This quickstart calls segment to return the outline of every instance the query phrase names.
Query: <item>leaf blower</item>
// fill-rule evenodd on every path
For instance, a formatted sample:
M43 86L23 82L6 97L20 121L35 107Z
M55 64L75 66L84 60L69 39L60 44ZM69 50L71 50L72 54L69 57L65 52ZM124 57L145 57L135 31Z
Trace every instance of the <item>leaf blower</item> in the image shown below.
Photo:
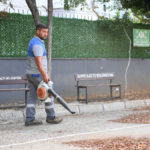
M53 83L54 82L50 81L47 83L46 83L42 81L41 81L39 85L37 90L37 94L38 98L42 101L44 101L46 102L44 103L49 102L52 100L48 97L50 97L50 95L54 96L55 99L65 108L70 112L73 114L75 114L75 110L74 112L63 99L53 90Z

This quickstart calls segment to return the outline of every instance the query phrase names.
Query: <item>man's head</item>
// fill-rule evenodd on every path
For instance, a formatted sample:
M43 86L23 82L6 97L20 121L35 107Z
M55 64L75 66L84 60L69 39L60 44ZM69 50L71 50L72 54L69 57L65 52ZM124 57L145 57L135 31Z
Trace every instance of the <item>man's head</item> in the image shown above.
M41 40L45 40L48 34L48 29L47 25L46 25L42 23L40 25L39 23L36 27L36 36L40 38Z

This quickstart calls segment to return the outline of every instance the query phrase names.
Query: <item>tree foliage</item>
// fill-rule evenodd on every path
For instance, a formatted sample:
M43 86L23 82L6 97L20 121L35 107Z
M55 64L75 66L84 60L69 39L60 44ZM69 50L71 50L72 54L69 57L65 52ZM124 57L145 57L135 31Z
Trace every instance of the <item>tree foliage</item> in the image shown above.
M86 0L64 0L64 9L66 10L70 10L70 9L75 7L75 8L79 6L80 5L81 5L81 9L82 9L87 6Z
M131 9L132 11L133 12L137 15L142 15L148 18L150 18L150 1L148 0L129 0L131 1L127 0L120 0L121 3L123 8L127 9Z
M8 3L6 2L10 0L0 0L0 2L4 3L4 4Z
M117 16L112 19L102 18L100 22L100 26L103 27L107 27L111 29L113 31L115 31L121 28L127 27L128 26L132 26L133 24L131 20L130 19L128 12L126 12L121 19L120 17L119 19L119 16Z
M113 10L114 9L120 10L124 9L128 10L129 9L134 13L137 15L140 15L144 17L144 16L148 18L150 18L150 0L114 0ZM111 0L98 0L96 1L104 2L108 2Z

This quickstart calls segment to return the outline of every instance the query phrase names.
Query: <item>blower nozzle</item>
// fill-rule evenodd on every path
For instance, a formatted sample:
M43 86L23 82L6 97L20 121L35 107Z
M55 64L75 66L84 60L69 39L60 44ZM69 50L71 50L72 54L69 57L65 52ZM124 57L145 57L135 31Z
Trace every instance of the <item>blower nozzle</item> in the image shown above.
M52 87L53 87L53 83L54 82L50 81L47 83L46 83L42 81L39 85L37 90L37 94L38 98L46 102L50 102L50 98L49 97L50 95L54 96L59 103L70 112L73 114L75 114L75 110L74 112L63 99L54 91Z
M56 100L65 108L70 112L73 114L75 114L75 110L74 112L63 99L52 89L50 89L48 90L49 94L53 95Z

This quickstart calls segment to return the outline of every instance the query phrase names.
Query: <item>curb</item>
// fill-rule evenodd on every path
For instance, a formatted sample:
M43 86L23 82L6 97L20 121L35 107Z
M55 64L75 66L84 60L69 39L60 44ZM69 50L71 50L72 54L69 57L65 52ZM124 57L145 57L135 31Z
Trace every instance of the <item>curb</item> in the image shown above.
M134 108L146 106L150 106L150 99L145 99L147 100L138 100L126 101L122 102L118 101L112 102L112 101L100 103L102 102L100 102L85 104L79 104L81 103L76 104L72 104L68 105L76 112L76 115L78 115L86 113L93 113L104 112L122 110ZM19 110L11 109L7 109L5 110L0 110L0 124L10 124L16 122L24 122L25 118L25 109L17 109ZM65 108L58 104L56 104L55 107L55 111L57 116L64 116L71 115ZM40 106L37 106L36 109L36 116L34 116L38 119L43 119L47 116L46 115L44 108L44 105Z

